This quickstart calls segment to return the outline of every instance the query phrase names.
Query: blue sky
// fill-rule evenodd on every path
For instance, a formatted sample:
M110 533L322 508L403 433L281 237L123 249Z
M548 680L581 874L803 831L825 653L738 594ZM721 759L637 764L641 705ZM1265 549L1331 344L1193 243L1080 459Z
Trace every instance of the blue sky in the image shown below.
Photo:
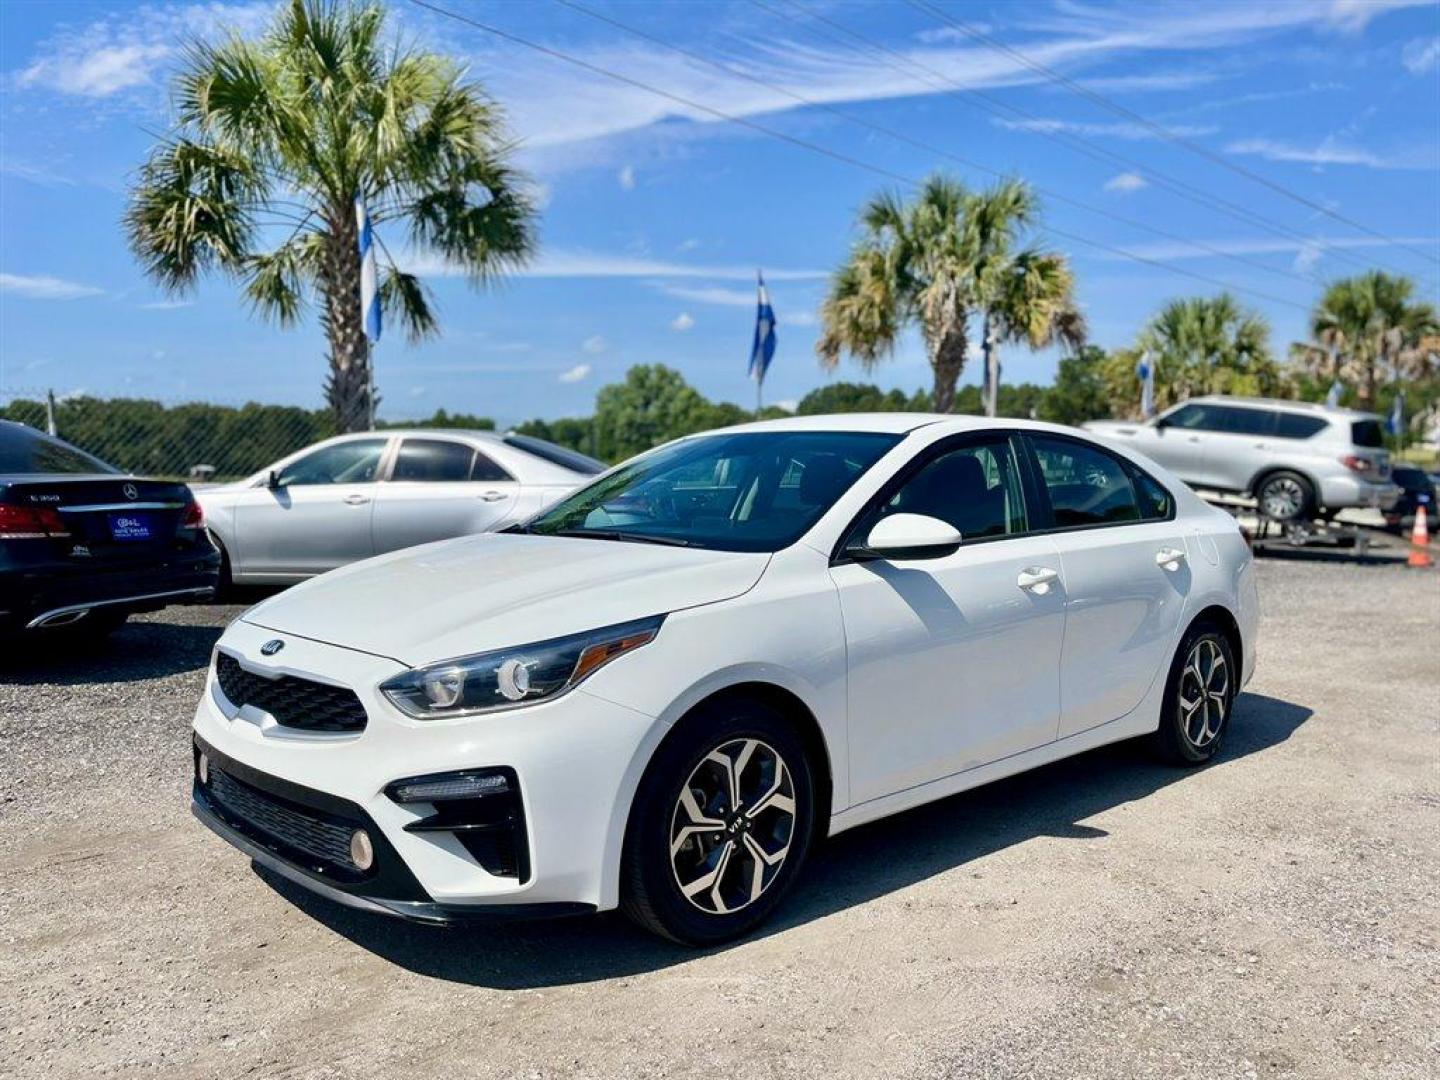
M1409 0L1222 0L1210 3L962 3L906 5L766 0L701 5L583 0L587 7L726 66L714 67L551 1L445 4L503 30L861 163L846 163L676 103L394 0L396 31L462 57L504 105L542 211L540 253L532 269L485 293L430 265L445 334L419 348L386 336L377 360L386 416L426 416L438 406L512 421L589 412L596 389L638 362L673 364L712 399L753 400L744 372L754 319L754 268L766 269L781 337L765 398L791 402L830 378L865 378L910 390L930 383L918 340L868 377L848 365L833 377L819 370L812 348L825 277L852 243L855 208L888 182L870 169L917 178L940 167L977 186L1014 173L1044 189L1044 244L1071 255L1095 341L1122 346L1166 298L1220 290L1181 271L1226 283L1271 320L1277 353L1300 334L1321 282L1375 265L1415 275L1434 299L1440 244L1440 5ZM148 284L127 252L119 228L128 180L168 118L166 84L185 38L229 24L250 32L266 23L269 3L123 4L13 0L0 6L0 395L39 389L186 400L319 404L325 345L315 322L285 332L249 317L228 281L214 279L178 302ZM1037 61L1073 82L1302 197L1308 206L1159 136L1024 64ZM1004 355L1006 379L1049 381L1056 357L1012 348ZM1104 215L1127 217L1181 239L1164 238ZM1370 231L1328 217L1323 206Z

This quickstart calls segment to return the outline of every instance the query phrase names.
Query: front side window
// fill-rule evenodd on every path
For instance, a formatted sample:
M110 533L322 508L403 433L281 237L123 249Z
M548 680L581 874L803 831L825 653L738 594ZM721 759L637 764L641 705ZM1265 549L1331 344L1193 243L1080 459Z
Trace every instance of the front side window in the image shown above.
M863 432L778 431L707 435L683 440L636 458L557 504L522 527L525 532L684 545L735 551L776 551L797 541L863 473L899 441L900 435Z
M1142 516L1136 494L1126 469L1117 458L1095 446L1044 436L1033 436L1032 443L1052 508L1055 525L1061 527L1088 526L1141 520Z
M1027 523L1018 465L1009 439L998 439L941 453L907 480L867 526L892 513L913 513L937 518L953 525L965 541L1025 532Z
M291 463L281 471L278 482L280 486L293 487L374 482L387 442L384 438L347 441L320 448Z
M1165 416L1164 421L1166 426L1195 430L1217 431L1222 429L1221 411L1214 407L1200 404L1188 404Z

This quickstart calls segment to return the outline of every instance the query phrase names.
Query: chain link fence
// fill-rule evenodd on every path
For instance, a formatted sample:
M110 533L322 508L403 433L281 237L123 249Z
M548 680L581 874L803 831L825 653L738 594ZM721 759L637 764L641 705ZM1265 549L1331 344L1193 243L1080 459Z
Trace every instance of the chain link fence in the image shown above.
M104 399L86 396L54 396L45 390L0 388L0 419L18 422L41 431L52 431L68 442L125 471L148 476L205 482L233 480L256 472L277 459L335 433L332 417L327 409L253 403L235 405L128 398Z

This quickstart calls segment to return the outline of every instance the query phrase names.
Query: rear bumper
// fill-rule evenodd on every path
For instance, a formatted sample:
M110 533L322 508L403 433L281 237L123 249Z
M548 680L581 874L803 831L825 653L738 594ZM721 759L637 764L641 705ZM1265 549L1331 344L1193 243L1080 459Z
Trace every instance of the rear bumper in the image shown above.
M1401 496L1403 490L1394 483L1369 481L1352 475L1321 478L1320 484L1320 504L1332 510L1348 508L1366 508L1384 511L1392 507Z
M12 629L34 629L49 621L76 621L87 612L97 610L136 612L157 610L169 604L203 601L213 596L218 583L219 555L212 550L174 556L166 561L133 567L106 565L90 567L67 564L0 570L0 626Z

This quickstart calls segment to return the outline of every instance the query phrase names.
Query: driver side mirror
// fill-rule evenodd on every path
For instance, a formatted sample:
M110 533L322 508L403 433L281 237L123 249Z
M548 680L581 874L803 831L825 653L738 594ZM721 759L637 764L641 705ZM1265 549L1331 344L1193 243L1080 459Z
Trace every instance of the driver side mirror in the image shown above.
M282 487L280 471L271 469L267 477L267 487L272 490L276 490Z
M962 534L948 523L932 516L906 513L897 513L884 518L873 527L862 545L851 545L845 552L853 558L864 560L883 559L915 559L938 558L953 553L962 542Z
M1170 421L1166 416L1161 416L1152 421L1152 426L1158 431L1163 431L1166 427L1170 426Z

